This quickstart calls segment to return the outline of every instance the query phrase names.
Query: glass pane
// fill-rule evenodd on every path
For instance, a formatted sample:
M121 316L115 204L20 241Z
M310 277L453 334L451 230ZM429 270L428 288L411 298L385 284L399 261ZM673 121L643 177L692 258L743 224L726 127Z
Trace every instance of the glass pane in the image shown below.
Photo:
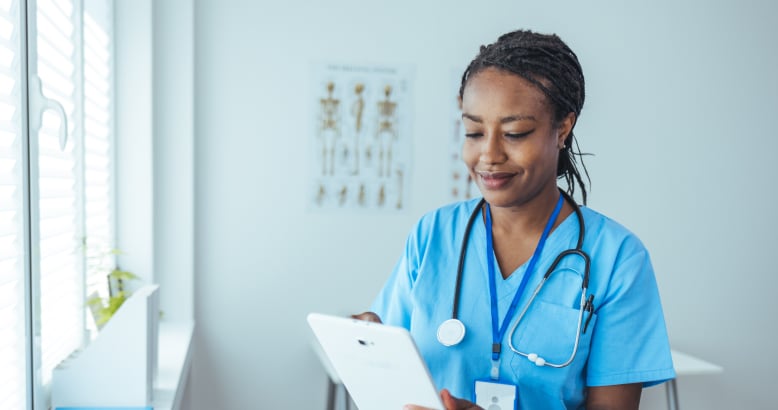
M0 409L21 410L26 409L27 381L26 364L24 278L24 220L23 205L22 164L21 107L20 91L22 86L19 56L19 20L18 5L16 1L0 1Z
M85 298L83 272L84 267L82 243L83 231L82 205L83 174L82 163L81 117L78 107L78 77L75 64L76 46L76 33L72 2L65 0L39 0L37 4L36 25L37 68L44 96L57 101L64 107L67 116L68 142L63 150L60 146L58 132L61 120L52 110L46 111L37 137L38 199L39 218L38 223L40 259L36 262L40 280L41 379L44 385L49 383L53 368L82 344L83 339Z
M115 247L114 223L113 118L112 37L110 7L110 2L86 2L83 16L84 46L84 106L85 220L87 261L87 294L106 298L108 294L107 274L115 267L115 255L111 252ZM94 331L96 327L90 314L86 324L90 330Z

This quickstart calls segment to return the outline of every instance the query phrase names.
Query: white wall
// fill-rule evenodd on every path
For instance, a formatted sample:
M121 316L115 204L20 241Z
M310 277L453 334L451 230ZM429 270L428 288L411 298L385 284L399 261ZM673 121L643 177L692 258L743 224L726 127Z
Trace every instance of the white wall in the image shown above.
M153 283L154 248L153 227L154 203L153 190L147 188L154 185L153 134L152 7L151 0L131 2L119 1L114 2L115 68L116 106L116 169L117 247L124 252L118 259L119 267L139 275L145 283Z
M156 282L160 284L161 306L166 320L188 321L193 319L194 309L193 293L194 281L194 63L194 41L193 37L194 7L192 0L167 0L153 2L153 20L154 42L153 53L154 99L154 179L153 194L155 207L154 220L154 232L155 250L154 269Z
M425 1L366 2L355 0L276 2L198 0L195 5L195 294L196 342L190 401L192 409L320 408L325 393L324 374L310 350L304 317L308 311L355 312L367 307L399 255L410 226L424 212L447 201L447 146L451 69L461 70L482 44L493 41L500 33L520 27L558 33L579 54L587 79L587 102L577 130L583 150L597 154L586 159L593 182L590 204L636 231L652 252L673 347L725 366L724 375L681 378L681 405L686 409L775 408L771 392L778 355L775 348L778 276L771 254L777 246L773 159L778 146L772 121L778 104L777 3L769 1L655 1L649 2L583 1ZM310 61L415 65L414 175L409 209L398 215L306 212L307 154ZM662 408L662 389L647 390L643 408Z
M160 285L160 308L165 322L190 322L194 315L194 86L194 0L115 0L116 71L117 191L117 245L123 252L118 261L121 267L139 275L143 283L156 283ZM185 409L191 407L182 393L178 391L175 401ZM187 389L187 375L182 375L181 388Z
M143 283L160 283L161 305L165 320L188 321L193 319L194 221L194 15L194 0L169 0L163 1L143 0L119 1L115 2L116 71L117 195L117 244L123 253L118 260L120 267L138 274Z

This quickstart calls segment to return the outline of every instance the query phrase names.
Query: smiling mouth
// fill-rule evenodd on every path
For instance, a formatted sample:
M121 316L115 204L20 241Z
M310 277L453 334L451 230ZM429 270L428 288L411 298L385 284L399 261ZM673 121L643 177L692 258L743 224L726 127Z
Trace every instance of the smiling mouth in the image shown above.
M515 173L503 172L493 172L482 171L476 172L484 186L489 189L498 189L503 187L508 184L512 177L516 175Z

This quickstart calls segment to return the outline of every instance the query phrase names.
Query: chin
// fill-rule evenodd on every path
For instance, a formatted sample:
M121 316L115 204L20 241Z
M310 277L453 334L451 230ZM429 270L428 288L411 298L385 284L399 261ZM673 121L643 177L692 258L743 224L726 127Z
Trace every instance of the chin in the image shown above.
M517 198L510 196L505 193L487 191L481 190L481 193L487 203L494 207L508 207L514 205L518 202Z
M526 192L522 193L502 191L493 191L481 190L482 195L489 204L493 207L507 208L512 207L519 207L532 201L535 196L526 194Z

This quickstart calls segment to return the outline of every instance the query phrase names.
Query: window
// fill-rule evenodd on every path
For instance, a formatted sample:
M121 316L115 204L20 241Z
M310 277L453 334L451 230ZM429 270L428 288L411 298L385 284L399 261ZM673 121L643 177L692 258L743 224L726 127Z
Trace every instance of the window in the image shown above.
M112 2L107 0L0 0L0 409L37 409L48 409L47 389L53 369L65 358L88 341L90 322L85 303L88 294L98 292L105 296L105 277L114 262L109 252L114 246L113 73ZM38 343L31 343L28 332ZM103 263L89 263L99 258Z
M26 364L27 351L25 341L25 248L24 221L25 217L23 179L23 139L21 133L22 109L21 91L26 85L21 82L20 51L19 41L20 31L18 4L12 1L2 1L0 5L0 409L24 409L27 399L26 383L27 379Z
M109 3L95 1L85 2L83 26L84 102L84 139L85 219L87 262L87 296L96 293L103 297L108 297L105 281L106 276L115 264L115 259L111 251L114 247L115 231L114 203L113 136L113 54L112 15Z
M31 166L37 168L37 195L33 197L33 207L37 201L38 219L33 221L32 240L39 250L37 261L33 260L33 278L38 278L41 343L41 375L44 385L50 383L52 369L82 344L84 332L84 274L82 241L84 237L83 224L83 134L82 107L77 103L80 91L76 88L79 81L75 57L77 52L73 5L71 1L38 0L35 38L37 49L30 56L31 77L36 65L44 96L61 104L67 120L65 124L52 110L44 111L39 133L30 136L31 155L37 154L37 158L31 158ZM59 133L60 126L66 127L68 137L63 146Z

